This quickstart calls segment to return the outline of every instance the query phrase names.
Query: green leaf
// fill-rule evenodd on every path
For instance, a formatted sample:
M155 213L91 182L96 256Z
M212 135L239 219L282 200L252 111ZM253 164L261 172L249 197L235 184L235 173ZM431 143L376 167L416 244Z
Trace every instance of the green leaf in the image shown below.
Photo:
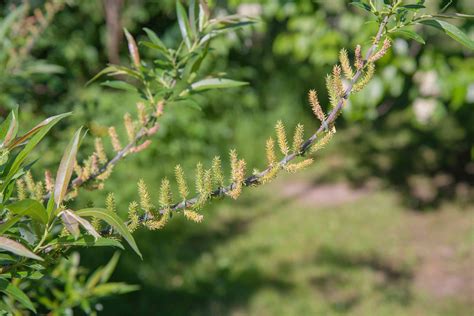
M80 237L76 240L71 236L61 237L52 241L47 244L53 246L62 246L66 247L70 246L89 247L115 247L121 249L125 249L120 242L116 240L103 237L97 238L97 241L93 236L85 235Z
M86 86L97 80L100 77L104 75L114 76L117 75L127 75L139 80L141 79L141 77L140 73L135 70L129 68L124 66L118 65L109 65L109 66L102 70L86 83Z
M449 36L460 43L464 45L474 51L474 41L469 38L468 36L455 26L447 22L441 20L431 19L426 19L428 20L423 20L418 23L434 27L443 31Z
M4 124L8 122L8 128L6 124L5 127L5 131L2 123L2 129L0 133L2 141L1 147L8 147L9 144L13 141L17 134L18 130L18 109L16 108L17 109L13 110L4 122Z
M349 4L359 8L369 12L371 12L371 10L370 6L364 3L359 2L356 1L352 2Z
M60 206L67 192L68 187L72 174L80 141L82 126L76 132L73 138L68 145L65 150L61 161L58 170L55 183L54 194L56 202L56 207Z
M116 267L119 259L120 258L120 254L119 252L115 252L113 256L104 268L103 268L100 280L101 283L103 283L107 282L110 278Z
M425 44L425 42L423 38L420 35L413 31L407 28L401 28L396 31L391 34L393 34L415 40L416 41L422 44Z
M107 74L110 74L117 71L117 68L113 65L112 65L105 68L98 73L91 79L86 83L86 86L90 85L91 83L95 81L100 77Z
M199 17L198 22L199 26L199 30L201 33L204 29L208 21L210 13L210 11L206 1L204 0L199 0Z
M5 120L1 123L0 128L0 140L4 140L9 128L11 124L12 118L14 116L14 112L12 110Z
M192 34L193 36L192 32L186 12L184 8L180 2L180 0L176 0L176 9L177 13L178 23L182 37L185 43L189 50L191 48Z
M43 205L39 202L35 200L31 199L26 199L7 205L6 207L10 212L21 217L22 216L28 216L36 220L37 220L43 224L47 224L48 220L48 215Z
M106 81L100 84L103 86L106 86L111 88L123 90L128 91L137 92L137 91L136 87L126 82L122 81Z
M24 70L24 74L28 75L41 73L39 74L53 74L64 73L65 69L62 67L57 65L44 63L42 62L37 62L37 63L27 66Z
M130 285L125 283L119 282L110 282L112 283L101 284L95 287L92 291L92 295L95 296L101 297L111 295L116 295L128 293L134 291L136 291L140 289L140 287L136 285Z
M404 8L412 10L416 10L425 8L425 6L420 4L409 4L401 6L403 8Z
M78 214L76 215L88 217L87 216L95 217L101 219L107 223L115 229L128 243L135 252L142 258L142 256L135 241L133 237L120 217L116 213L109 211L105 209L97 208L87 208L85 209L79 210L74 213Z
M229 88L242 86L248 84L247 82L237 81L229 79L221 78L207 78L209 79L204 79L194 83L191 86L191 90L196 91L201 91L211 89L216 89Z
M36 310L31 301L25 293L20 289L5 279L0 279L0 291L3 292L16 300L25 307L32 311L36 314Z
M197 7L196 4L196 0L190 0L189 3L188 11L190 28L193 35L197 33L196 26L196 11Z
M0 262L17 262L17 258L10 255L4 253L0 253Z
M65 113L55 116L51 117L45 120L34 128L36 130L35 133L23 149L17 156L14 161L1 187L1 192L3 192L20 168L22 164L29 154L45 136L53 126L59 122L63 118L70 115L70 113Z
M155 32L150 29L145 27L143 29L146 33L151 42L159 47L166 53L168 52L166 47Z
M11 218L5 222L1 224L0 225L0 235L1 235L7 231L18 222L21 218L21 216L16 216Z
M36 260L43 261L43 259L26 248L26 247L19 243L11 239L4 237L0 236L0 248L13 253L20 256L25 257L31 258Z

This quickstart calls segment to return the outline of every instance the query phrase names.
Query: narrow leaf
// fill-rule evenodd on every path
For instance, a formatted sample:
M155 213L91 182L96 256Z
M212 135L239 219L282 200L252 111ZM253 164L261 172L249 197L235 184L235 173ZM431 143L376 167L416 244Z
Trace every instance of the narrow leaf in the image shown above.
M111 88L118 89L122 90L135 92L137 91L136 87L126 82L122 81L106 81L100 84L103 86L106 86Z
M43 261L43 259L26 248L26 247L19 243L11 239L4 237L0 236L0 248L13 253L20 256L25 257L31 258L36 260Z
M80 141L80 137L82 128L78 129L73 138L68 145L65 150L58 170L55 183L54 194L56 202L56 207L59 207L63 200L67 192L68 187L72 174Z
M116 267L119 259L120 258L120 254L119 252L115 252L113 256L107 264L103 269L100 280L101 283L103 283L107 282L110 278Z
M13 140L15 138L18 131L18 114L17 110L13 110L9 116L9 125L4 136L2 144L2 147L8 147L8 146Z
M460 43L473 50L474 50L474 41L469 38L468 36L455 26L447 22L441 20L431 19L426 19L428 20L423 20L418 23L434 27L443 31L449 36Z
M28 216L44 224L48 223L48 215L43 205L39 202L35 200L31 199L26 199L7 205L6 207L10 212L21 217L22 216Z
M393 34L415 40L416 41L422 44L425 44L425 42L423 38L420 35L413 31L409 29L405 28L401 28L394 32L393 33Z
M70 115L70 113L66 113L51 117L40 123L38 128L33 137L29 141L23 149L17 156L10 169L1 187L0 191L3 192L20 168L22 164L29 154L44 137L55 124L56 124L63 118Z
M88 235L85 235L78 238L77 240L70 236L62 237L51 241L48 245L53 246L62 246L66 247L70 246L89 247L115 247L121 249L125 249L120 242L114 239L104 238L106 237L101 237L96 239L92 236Z
M401 6L402 7L408 9L416 9L416 10L425 8L425 6L420 4L409 4Z
M178 22L181 34L183 39L185 43L189 50L191 47L191 40L192 32L190 28L189 21L185 10L180 1L181 0L176 0L176 7Z
M237 81L229 79L221 78L207 78L209 79L204 79L200 81L196 82L191 85L191 89L195 91L199 91L211 89L215 89L228 88L243 86L248 84L247 82Z
M7 280L2 278L0 278L0 291L3 292L16 300L25 307L32 311L36 314L36 310L33 304L26 294L20 289L16 286L11 283Z
M350 3L350 5L352 5L361 9L365 10L369 12L371 12L371 10L370 6L364 3L358 2L354 2L356 1Z
M116 214L105 209L97 208L88 208L84 209L74 212L78 215L88 217L88 216L95 217L101 219L107 223L115 229L129 244L134 251L142 258L142 256L135 241L133 237L120 217Z

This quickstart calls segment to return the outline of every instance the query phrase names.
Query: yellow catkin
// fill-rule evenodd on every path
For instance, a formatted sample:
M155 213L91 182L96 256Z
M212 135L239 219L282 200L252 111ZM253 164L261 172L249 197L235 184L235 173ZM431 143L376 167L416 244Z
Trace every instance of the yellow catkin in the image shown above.
M275 152L274 147L275 146L273 138L270 137L266 142L266 155L267 161L269 166L272 166L276 164L277 160Z
M27 196L25 188L25 181L21 178L16 181L17 195L19 200L23 200L26 199Z
M260 180L261 183L264 184L271 182L276 177L278 173L281 169L280 166L276 165L277 166L273 166Z
M330 103L332 108L335 108L337 105L338 100L337 91L334 89L333 78L331 75L327 75L326 78L326 86L328 93Z
M375 66L373 63L369 63L368 65L367 63L367 69L365 72L364 76L360 79L358 81L354 86L353 88L353 92L358 92L365 88L372 78L375 72Z
M245 181L245 176L246 162L242 159L240 159L235 165L235 169L232 170L233 186L232 190L227 194L234 199L237 199L240 195L242 191L243 185L244 179Z
M54 189L54 181L50 170L45 170L45 176L44 174L45 182L45 188L47 192L52 192Z
M126 131L128 139L129 142L133 142L135 138L135 127L131 116L130 113L125 113L123 118Z
M339 56L339 58L344 75L346 78L346 79L350 80L353 78L354 74L354 73L350 64L349 58L348 55L347 50L343 48L344 49L341 49Z
M323 148L328 144L332 137L334 133L331 131L329 131L315 144L311 147L310 152L311 154Z
M144 180L140 179L138 183L138 190L140 201L140 205L143 210L147 212L149 212L153 207L150 196L148 188Z
M300 149L304 141L304 126L301 124L297 124L294 135L293 140L293 152L295 153L299 153L300 151Z
M310 103L312 110L315 116L322 122L324 122L326 118L326 117L318 99L316 90L310 90L308 94L309 103Z
M194 222L198 223L202 222L203 218L203 215L196 212L192 210L184 210L183 213L186 219L187 219Z
M93 219L92 217L91 223L92 227L97 231L99 232L101 229L101 222L99 218L95 217Z
M231 182L234 178L234 173L238 166L238 159L237 152L235 149L231 149L229 153L230 158L231 176Z
M196 192L198 193L198 194L202 192L204 185L204 171L203 166L201 162L198 162L196 166L195 177Z
M132 233L137 229L139 225L139 221L138 208L139 206L137 202L136 201L132 201L129 205L128 212L128 216L129 222L127 226L128 230Z
M85 164L81 170L82 170L81 175L81 179L85 181L86 180L90 178L91 174L90 164L86 160Z
M35 199L40 200L41 200L44 194L44 186L42 181L40 181L36 183L34 194Z
M166 209L164 210L169 210L172 198L171 191L170 183L168 179L164 178L161 182L160 191L160 195L159 200L161 208Z
M146 111L144 103L140 102L139 101L136 105L137 107L138 115L140 123L144 126L147 124L147 118Z
M24 178L26 185L27 191L32 195L34 195L35 190L36 186L32 175L30 171L28 171L24 177Z
M113 126L109 128L108 131L111 141L114 151L119 152L122 148L118 135L115 128Z
M98 173L99 169L98 157L97 156L94 152L90 157L89 159L90 163L91 174L95 174Z
M214 184L215 185L219 188L222 188L224 185L224 173L223 175L221 160L219 156L215 156L213 159L212 164L212 176Z
M288 155L289 149L286 134L285 128L283 123L279 120L276 125L275 127L277 138L278 144L281 151L285 156Z
M74 163L74 172L76 173L77 177L82 179L83 169L76 160Z
M186 200L189 193L183 170L181 166L179 165L178 164L175 168L175 172L176 180L177 182L180 195L183 200Z
M148 220L145 224L146 227L151 230L157 230L161 229L167 224L170 217L170 211L166 211L161 217L159 220Z
M107 157L105 152L103 143L101 138L97 137L95 140L94 147L95 145L95 153L96 153L100 163L104 165L107 161Z
M332 84L334 85L334 89L338 98L338 99L344 94L344 90L342 81L341 76L341 68L339 65L335 65L333 68L332 77L333 77Z
M300 162L292 164L287 165L285 168L285 170L292 173L297 172L297 171L307 167L313 163L314 161L311 157Z
M110 164L106 167L105 171L101 172L96 178L99 180L103 181L109 178L112 173L113 169L113 166L114 165Z
M355 56L354 65L357 70L358 70L362 69L363 65L364 65L361 52L361 46L359 45L357 45L355 49Z
M106 200L106 209L110 212L116 212L116 204L115 197L114 193L111 192L107 195Z
M369 62L373 63L381 58L386 54L388 50L391 46L391 42L390 39L386 38L385 39L382 46L382 47L377 53L370 57Z

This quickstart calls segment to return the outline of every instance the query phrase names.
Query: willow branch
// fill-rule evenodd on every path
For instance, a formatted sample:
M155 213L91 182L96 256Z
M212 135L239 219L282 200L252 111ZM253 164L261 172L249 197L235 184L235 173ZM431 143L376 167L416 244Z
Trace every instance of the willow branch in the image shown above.
M378 31L372 45L367 52L363 61L363 67L358 69L345 91L343 96L340 97L339 101L319 128L313 135L302 144L298 152L287 155L282 159L276 165L267 167L265 170L257 174L251 175L244 180L243 185L247 187L262 184L261 179L269 173L275 168L283 168L291 161L301 156L304 156L310 147L317 141L319 136L326 128L334 123L339 113L342 109L344 103L349 97L353 89L354 85L360 77L365 66L370 58L374 53L378 46L390 17L389 14L382 19ZM159 209L157 212L164 214L169 211L178 211L194 205L199 201L199 195L193 198L173 205L168 209ZM212 198L224 196L229 192L233 190L237 185L236 183L232 183L225 187L215 189L211 194ZM139 219L142 223L149 218L146 214Z

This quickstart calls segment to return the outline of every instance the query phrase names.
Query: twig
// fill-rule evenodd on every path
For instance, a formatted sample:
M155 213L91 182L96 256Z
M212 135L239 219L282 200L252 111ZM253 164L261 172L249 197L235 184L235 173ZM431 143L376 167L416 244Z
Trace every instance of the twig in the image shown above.
M328 117L321 125L317 131L307 140L302 144L298 153L293 153L286 156L275 166L269 166L268 168L261 172L248 177L243 182L244 186L261 185L260 179L262 178L275 168L281 168L288 164L291 161L300 156L304 156L308 149L315 143L318 138L318 135L324 131L326 126L330 126L333 124L342 108L344 103L348 98L352 91L354 85L362 74L363 66L356 72L349 85L340 99L337 105L330 113ZM380 25L376 36L372 45L367 52L363 64L364 67L377 48L390 17L389 15L385 16ZM162 209L158 210L159 214L164 214L168 211L178 211L184 209L197 203L199 199L199 195L191 199L177 203L171 206L170 209ZM211 197L218 197L223 196L228 192L232 190L237 184L232 183L225 187L216 189L211 193ZM147 220L147 215L143 215L140 219L142 223Z

